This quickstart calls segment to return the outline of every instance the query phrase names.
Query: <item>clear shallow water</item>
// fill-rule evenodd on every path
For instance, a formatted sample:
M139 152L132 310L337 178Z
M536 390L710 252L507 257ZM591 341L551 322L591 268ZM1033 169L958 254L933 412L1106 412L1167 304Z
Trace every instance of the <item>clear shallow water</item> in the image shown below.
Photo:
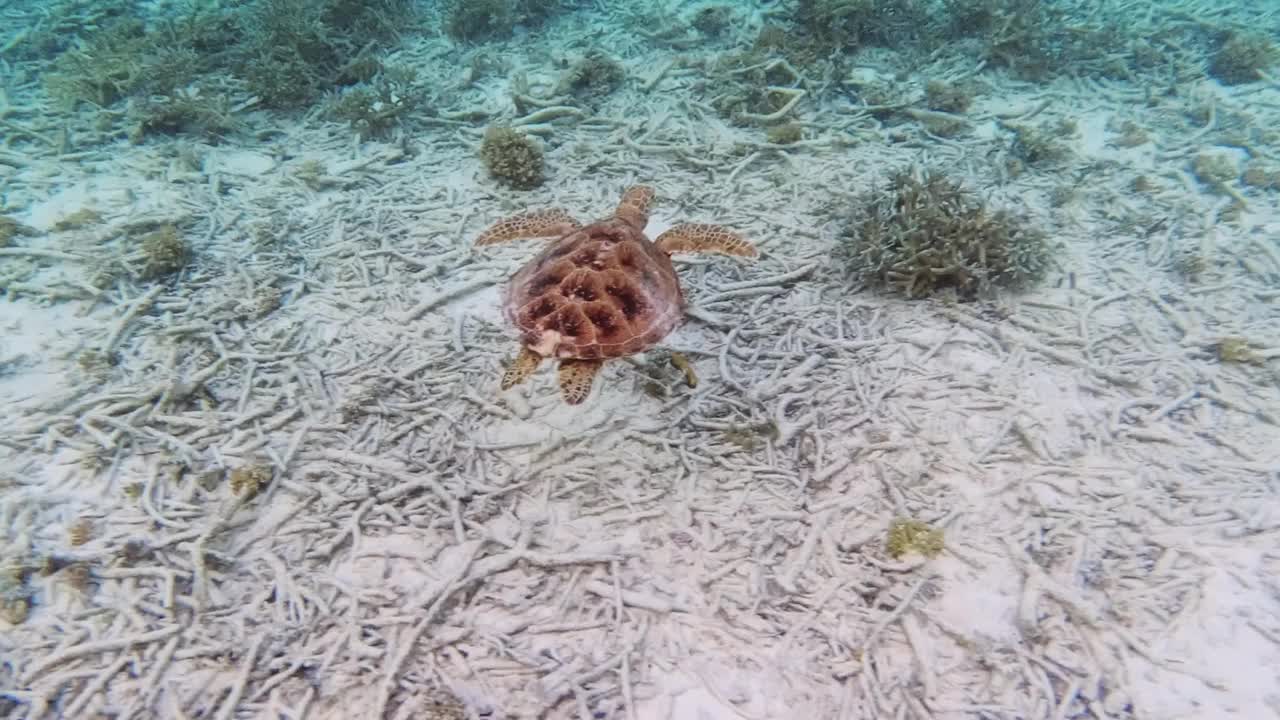
M1264 6L909 3L432 4L305 2L5 4L0 51L0 393L5 411L0 456L5 665L0 675L7 717L800 717L1263 717L1275 712L1277 407L1277 290L1274 18ZM609 216L633 184L654 186L648 238L690 222L720 226L760 248L757 259L678 253L672 266L687 302L681 323L652 350L601 365L582 404L564 403L552 360L513 389L499 387L521 341L502 309L512 275L548 244L532 238L473 248L484 228L520 212L557 207L583 224Z

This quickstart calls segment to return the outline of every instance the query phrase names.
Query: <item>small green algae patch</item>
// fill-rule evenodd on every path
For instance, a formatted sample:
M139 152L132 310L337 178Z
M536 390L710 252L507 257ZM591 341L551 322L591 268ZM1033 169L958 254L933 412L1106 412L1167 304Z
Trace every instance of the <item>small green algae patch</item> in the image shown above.
M944 532L924 522L905 518L895 518L890 525L886 546L887 551L892 558L899 559L908 554L917 554L929 558L936 557L944 548Z

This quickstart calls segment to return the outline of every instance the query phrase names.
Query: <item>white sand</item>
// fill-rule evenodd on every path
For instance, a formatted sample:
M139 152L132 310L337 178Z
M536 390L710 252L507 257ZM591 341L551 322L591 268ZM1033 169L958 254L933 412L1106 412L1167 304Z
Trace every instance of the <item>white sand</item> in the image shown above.
M730 146L762 138L681 100L696 73L675 69L648 94L634 81L591 119L555 123L548 185L528 194L496 188L475 162L476 131L431 126L395 144L350 144L348 129L312 121L268 143L195 144L196 169L174 159L187 138L109 147L68 162L51 153L5 170L14 218L45 232L19 244L81 259L0 257L5 272L34 261L27 291L0 300L4 563L39 565L52 555L71 566L26 578L30 614L0 633L0 683L16 717L217 718L1049 718L1262 718L1280 716L1280 247L1276 192L1231 184L1248 205L1230 218L1231 196L1191 176L1195 154L1231 150L1231 131L1190 121L1186 113L1212 102L1217 122L1276 128L1280 91L1263 83L1227 90L1208 83L1145 107L1138 87L1060 81L1041 89L987 72L965 136L929 139L914 122L884 128L844 107L797 105L811 141L784 150ZM701 381L693 391L652 352L667 398L650 397L637 365L611 362L580 409L562 405L547 367L523 388L500 394L497 378L516 348L498 307L501 283L533 250L532 242L474 252L467 243L485 224L516 208L562 204L585 220L608 213L625 185L640 180L660 188L650 235L679 220L722 222L744 232L765 250L759 263L695 257L678 263L696 315L665 343L692 356ZM945 168L1000 206L1019 208L1052 233L1060 266L1035 290L981 305L902 300L851 286L836 259L832 211L886 172L916 160ZM198 257L176 281L125 281L90 299L88 281L107 258L125 253L123 228L142 219L181 220ZM1031 124L1076 120L1068 161L1002 179L1010 136L991 115L1050 102ZM893 560L884 549L892 518L914 517L946 528L942 556ZM504 78L490 75L448 109L510 113ZM233 493L223 472L249 464L273 466L276 479L247 503ZM439 88L455 81L433 40L404 54ZM315 192L293 177L304 158L321 158L342 183ZM1250 339L1257 363L1220 363L1214 343L1234 335ZM654 50L616 41L636 79L650 78ZM1130 118L1149 131L1149 144L1117 149L1113 122ZM84 207L102 214L101 223L61 232L53 224ZM960 72L941 63L916 71L903 89L918 93L921 79ZM93 530L84 545L71 546L68 529L83 518ZM51 133L58 121L32 112L16 118ZM110 346L119 354L111 368L84 354ZM1074 185L1077 195L1055 208L1050 193ZM1193 278L1177 269L1190 253L1203 267ZM1148 195L1128 190L1139 173L1155 185ZM778 438L742 430L772 421Z

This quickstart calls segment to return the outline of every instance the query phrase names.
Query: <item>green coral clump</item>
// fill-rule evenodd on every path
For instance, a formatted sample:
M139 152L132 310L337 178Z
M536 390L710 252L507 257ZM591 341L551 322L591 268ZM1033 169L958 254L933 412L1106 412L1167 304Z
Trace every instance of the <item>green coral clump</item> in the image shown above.
M30 569L22 562L6 558L4 566L0 566L0 623L10 626L21 625L28 617L31 605L30 598L32 593L26 585Z
M1240 182L1246 186L1263 190L1273 190L1280 189L1280 170L1262 163L1255 160L1248 163L1240 177Z
M596 49L590 49L580 58L561 76L556 89L556 93L568 93L579 97L592 98L607 95L621 86L625 80L626 74L622 65L603 51Z
M457 41L474 42L503 39L510 37L518 24L533 25L543 21L563 8L564 0L446 0L441 11L442 27L445 34Z
M963 113L968 109L972 102L973 97L968 88L935 79L931 79L926 82L925 89L925 105L932 110L951 113Z
M689 22L690 26L706 37L719 37L731 29L733 20L733 7L729 5L712 5L702 7L694 11L693 15Z
M1010 148L1012 154L1019 160L1028 164L1049 164L1062 161L1070 155L1070 150L1064 140L1076 134L1077 128L1073 121L1065 119L1055 123L1035 126L1016 124L1004 124L1015 134Z
M1156 68L1170 61L1169 52L1146 41L1120 19L1119 10L1095 9L1088 3L1062 3L1051 0L797 0L789 19L795 35L782 43L793 63L798 49L808 46L803 53L837 61L870 47L884 47L925 64L933 61L940 50L961 54L977 53L990 66L1005 66L1020 77L1041 78L1058 74L1096 73L1130 78L1135 67Z
M143 258L142 276L146 278L154 278L174 273L185 267L190 258L189 247L175 225L168 223L142 236L138 241Z
M126 97L168 94L192 81L204 68L199 50L172 25L149 29L144 21L136 17L124 17L113 20L88 37L78 46L67 49L55 59L50 70L44 77L45 88L51 97L67 108L86 103L105 108Z
M1261 79L1260 71L1264 70L1277 61L1277 50L1273 42L1263 34L1230 33L1211 56L1208 67L1209 74L1224 84L1232 85L1248 83Z
M917 41L921 30L929 24L929 6L920 0L799 0L796 11L796 24L818 43L842 50L855 50L867 45L900 45Z
M423 91L415 85L416 72L413 68L405 66L386 67L370 80L349 89L334 98L330 106L330 112L334 117L347 122L355 130L365 137L381 136L406 120L424 105L425 97Z
M517 20L514 4L508 0L458 0L447 5L444 14L444 30L452 39L464 41L477 41L510 36L514 30Z
M481 159L491 176L503 183L517 189L531 189L542 184L544 180L544 162L542 150L536 140L507 126L491 126L486 130L480 149Z
M1230 336L1223 338L1216 343L1216 353L1219 361L1225 363L1260 364L1263 358L1260 353L1255 350L1248 339L1240 336Z
M885 549L892 558L899 559L909 554L914 554L929 558L938 556L945 548L943 531L919 520L900 518L895 518L890 525Z
M393 42L415 17L412 0L251 0L232 7L200 2L188 13L172 17L141 16L136 7L97 26L57 56L43 78L49 96L71 107L86 103L105 109L127 100L135 139L149 132L222 132L233 128L230 98L222 88L243 85L260 105L278 110L309 105L334 89L373 79L381 67L373 53Z
M926 172L921 179L906 170L891 175L886 187L869 191L856 205L843 231L852 272L859 280L901 292L909 298L927 296L942 288L953 288L962 297L970 298L1000 285L1014 287L1039 279L1050 263L1046 234L1019 221L1005 210L989 210L954 181L936 172Z
M267 106L281 108L306 105L320 98L326 90L370 79L376 71L375 61L368 55L370 49L390 43L414 17L412 0L259 0L244 17L246 39L239 67L251 90Z
M168 95L150 96L131 103L126 115L133 123L130 133L130 138L136 142L150 134L173 134L184 133L214 137L230 132L240 125L232 113L229 98L223 93L213 92L205 93L195 86L179 89Z
M269 484L273 476L273 471L271 466L263 464L257 464L237 467L229 471L228 482L231 490L235 495L250 499L257 495L261 490Z
M4 247L10 244L14 237L32 235L36 234L35 230L7 216L0 215L0 247Z
M766 137L768 142L772 144L785 145L792 144L803 140L804 134L802 125L796 122L787 122L771 126L766 129Z
M103 222L103 217L98 211L90 207L85 207L72 212L54 222L54 230L61 231L76 230L94 226Z
M1204 152L1198 154L1192 161L1192 172L1199 181L1207 185L1216 186L1233 181L1239 177L1240 171L1233 159L1224 153L1216 153Z

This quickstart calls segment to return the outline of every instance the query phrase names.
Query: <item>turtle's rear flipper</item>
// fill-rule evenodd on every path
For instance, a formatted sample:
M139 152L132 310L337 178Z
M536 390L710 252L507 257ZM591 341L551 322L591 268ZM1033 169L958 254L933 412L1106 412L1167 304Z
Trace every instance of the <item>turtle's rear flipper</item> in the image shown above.
M537 368L544 357L522 345L520 353L517 357L507 368L502 380L501 388L505 391L527 379Z
M560 362L558 376L562 397L567 404L574 405L580 404L589 395L594 379L603 363L601 360L565 359Z

